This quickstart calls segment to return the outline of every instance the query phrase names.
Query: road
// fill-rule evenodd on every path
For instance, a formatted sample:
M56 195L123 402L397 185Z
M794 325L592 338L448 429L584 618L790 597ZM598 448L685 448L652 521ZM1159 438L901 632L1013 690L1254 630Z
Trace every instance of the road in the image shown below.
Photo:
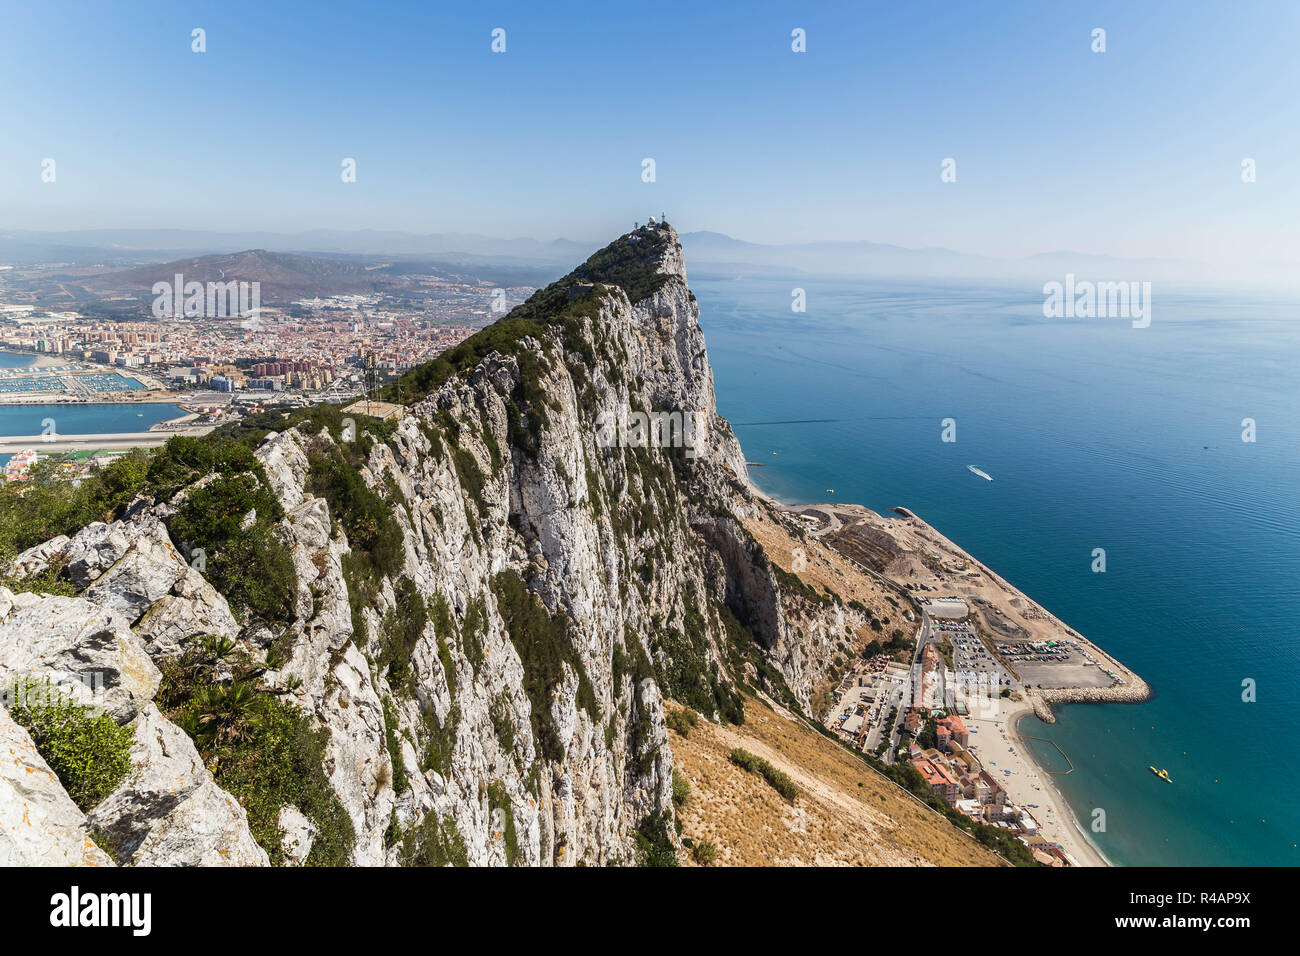
M121 450L162 446L170 437L177 435L198 436L208 434L215 426L195 426L165 430L140 432L79 435L56 435L12 436L0 437L0 455L11 455L26 449L34 449L43 454L92 450Z
M919 656L930 635L930 618L923 606L921 610L922 620L918 633L908 679L909 685L904 687L904 697L906 698L914 692L915 688L911 686L919 663ZM904 707L900 706L894 724L891 730L890 745L886 752L886 762L894 762L895 751L900 738L904 716Z

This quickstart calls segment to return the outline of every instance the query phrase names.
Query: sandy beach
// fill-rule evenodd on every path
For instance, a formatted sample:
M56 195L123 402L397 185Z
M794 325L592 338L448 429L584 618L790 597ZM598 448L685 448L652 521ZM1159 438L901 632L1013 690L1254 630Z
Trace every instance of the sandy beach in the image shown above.
M1016 725L1020 719L1034 712L1027 702L1002 701L996 716L991 718L966 717L964 721L971 732L969 749L978 756L987 771L1003 785L1017 805L1028 806L1039 826L1039 834L1049 842L1059 844L1081 866L1110 866L1108 862L1086 837L1065 800L1052 784L1052 776L1035 763L1017 732Z

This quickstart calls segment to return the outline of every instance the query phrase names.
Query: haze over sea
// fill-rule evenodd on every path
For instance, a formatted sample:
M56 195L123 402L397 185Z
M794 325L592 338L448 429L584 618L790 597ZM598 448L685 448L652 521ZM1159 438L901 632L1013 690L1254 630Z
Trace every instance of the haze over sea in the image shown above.
M1296 301L1239 293L1192 293L1155 285L1151 327L1137 330L1125 319L1045 319L1041 282L1021 286L691 275L716 376L719 409L736 427L757 484L783 501L860 503L879 512L904 505L1146 678L1156 696L1142 705L1081 704L1058 707L1053 726L1029 717L1020 731L1053 739L1072 758L1076 771L1053 778L1086 829L1103 809L1106 829L1090 837L1115 864L1300 865L1300 771L1296 693L1300 686L1300 428L1295 371L1300 365ZM1062 765L1051 746L1034 744L1035 755L1050 770ZM941 442L941 419L957 419L957 442ZM807 313L791 312L791 289L807 291ZM1106 573L1091 572L1093 548L1106 551ZM1257 421L1257 442L1242 442L1244 418ZM1258 702L1243 703L1243 679L1256 681ZM1151 775L1149 764L1168 769L1173 786ZM973 463L996 479L986 482L966 470Z

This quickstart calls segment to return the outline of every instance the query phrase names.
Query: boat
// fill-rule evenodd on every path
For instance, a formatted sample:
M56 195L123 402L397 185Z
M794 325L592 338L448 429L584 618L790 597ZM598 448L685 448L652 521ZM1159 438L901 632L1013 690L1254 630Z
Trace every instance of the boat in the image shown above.
M1161 769L1157 770L1154 766L1150 766L1149 769L1153 774L1167 782L1173 783L1171 778L1165 769Z
M981 469L974 465L968 465L968 470L974 474L990 482L994 480L991 476Z

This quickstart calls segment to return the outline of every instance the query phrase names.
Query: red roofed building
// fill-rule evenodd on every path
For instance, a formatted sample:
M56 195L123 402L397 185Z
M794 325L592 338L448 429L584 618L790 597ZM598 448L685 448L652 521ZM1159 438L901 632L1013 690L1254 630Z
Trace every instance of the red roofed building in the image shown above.
M969 744L969 734L963 722L959 716L953 715L944 718L938 722L937 731L940 749L945 749L949 739L966 748Z
M931 792L951 804L955 804L960 797L960 788L957 781L947 769L926 757L919 757L912 760L912 764L925 778Z

